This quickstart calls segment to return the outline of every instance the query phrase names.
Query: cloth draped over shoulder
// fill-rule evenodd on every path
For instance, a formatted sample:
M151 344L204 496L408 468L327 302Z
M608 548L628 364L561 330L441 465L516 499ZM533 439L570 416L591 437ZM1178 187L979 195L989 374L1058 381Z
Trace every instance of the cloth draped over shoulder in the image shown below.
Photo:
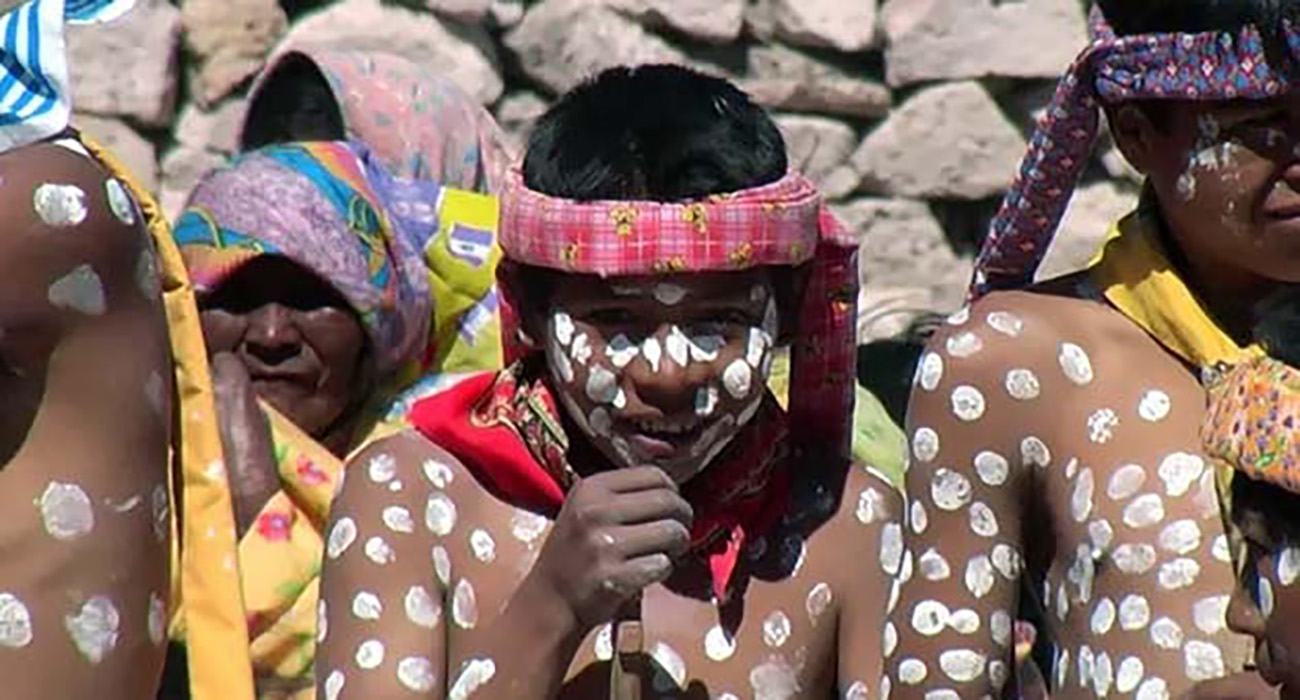
M470 304L444 293L451 285L487 291L493 286L491 254L466 264L461 258L443 259L462 227L486 234L488 250L494 245L497 209L494 197L394 177L359 143L315 142L272 145L240 156L200 182L172 232L199 296L214 291L242 266L264 254L287 257L333 286L357 313L381 379L355 427L352 450L379 434L399 429L384 424L386 404L415 378L456 361L479 371L500 365L499 341L480 324L479 335L467 343L460 328ZM194 698L249 698L235 679L255 676L266 681L261 697L313 698L313 672L318 581L329 505L341 481L344 463L267 404L261 404L270 424L281 489L265 504L247 535L218 554L206 554L193 566L213 570L231 561L237 565L239 588L233 591L183 585L185 606L173 629L189 647L190 691ZM184 518L188 529L234 529L233 519L206 520L187 506ZM237 620L238 636L205 623L208 609L220 609L225 625Z
M502 199L501 242L506 258L518 265L603 276L650 275L750 269L759 266L813 266L791 353L788 412L767 395L751 425L711 466L685 486L683 493L697 510L691 545L708 564L715 598L727 600L740 552L748 538L762 534L786 508L790 483L786 462L792 451L807 447L847 459L855 382L855 340L857 285L856 246L826 209L818 192L803 176L793 172L774 183L741 192L713 196L685 204L632 201L577 202L530 191L518 170L512 172ZM553 392L527 365L541 360L519 341L512 300L506 298L503 328L509 370L472 378L445 393L416 403L410 419L416 429L463 461L488 488L515 505L551 515L558 511L574 475L566 460L568 441Z

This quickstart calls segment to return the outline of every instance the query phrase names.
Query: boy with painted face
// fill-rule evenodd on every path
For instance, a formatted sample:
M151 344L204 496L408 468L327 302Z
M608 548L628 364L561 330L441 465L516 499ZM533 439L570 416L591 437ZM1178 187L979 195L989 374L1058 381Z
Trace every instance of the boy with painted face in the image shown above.
M1062 81L979 259L972 306L953 316L922 358L907 423L913 458L908 478L910 509L903 563L883 561L903 589L886 634L899 640L887 660L894 697L914 698L937 692L971 698L995 692L1009 682L1008 622L1025 590L1047 611L1055 648L1053 694L1068 697L1131 693L1145 699L1176 696L1192 686L1242 669L1249 643L1229 631L1224 616L1233 582L1229 545L1219 513L1215 469L1206 461L1199 436L1207 400L1201 376L1259 354L1251 346L1256 304L1281 284L1300 280L1300 147L1300 104L1291 88L1300 2L1280 1L1119 0L1099 2L1093 42ZM1113 229L1097 263L1085 272L1013 292L1030 284L1089 155L1104 109L1119 148L1148 181L1141 205ZM956 624L968 612L979 624Z
M887 484L845 459L853 358L854 250L841 241L814 188L787 168L782 141L770 120L733 86L679 67L610 70L561 99L534 130L527 158L503 197L502 276L518 331L517 362L501 373L478 376L414 408L411 431L373 445L358 456L333 510L323 581L317 680L323 698L382 697L410 691L429 697L712 697L821 698L833 692L859 698L878 682L886 583L876 569L843 564L880 556L881 532L900 509ZM764 378L779 344L793 340L793 379L788 411L765 391Z

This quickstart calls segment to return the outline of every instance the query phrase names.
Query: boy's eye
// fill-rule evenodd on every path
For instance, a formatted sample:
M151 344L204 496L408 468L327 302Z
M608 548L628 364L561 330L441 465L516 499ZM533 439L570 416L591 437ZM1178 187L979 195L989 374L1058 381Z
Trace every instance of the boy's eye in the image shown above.
M634 324L638 320L629 310L621 308L608 308L604 309L597 309L589 311L584 315L584 320L594 325L603 326L624 326Z

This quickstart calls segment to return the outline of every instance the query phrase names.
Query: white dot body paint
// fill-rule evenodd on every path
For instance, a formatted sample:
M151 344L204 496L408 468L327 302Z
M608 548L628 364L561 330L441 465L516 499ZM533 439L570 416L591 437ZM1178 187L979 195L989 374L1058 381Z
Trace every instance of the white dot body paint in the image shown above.
M1113 676L1114 670L1109 655L1104 652L1098 652L1094 659L1093 676L1093 687L1098 697L1106 697L1109 693L1110 688L1113 681Z
M379 484L383 484L390 481L395 477L396 471L396 461L390 454L379 454L370 459L367 465L367 473L372 482Z
M964 581L968 590L978 599L982 599L992 588L995 582L993 565L987 555L978 555L969 561L965 570Z
M749 365L744 360L738 359L727 366L723 374L723 384L729 394L735 399L742 399L748 397L751 387L753 374Z
M1099 444L1104 444L1113 439L1115 430L1120 422L1116 412L1111 409L1100 409L1091 415L1088 420L1089 441Z
M496 672L495 662L490 659L472 659L464 665L460 674L448 694L448 700L466 700L492 680Z
M1140 685L1135 696L1135 700L1168 700L1171 696L1166 683L1163 679L1157 678L1150 678Z
M996 570L1005 578L1010 581L1017 580L1021 571L1021 558L1018 552L1008 545L1000 543L993 548L991 560Z
M1071 512L1075 522L1084 523L1091 515L1094 503L1093 499L1095 486L1092 468L1085 468L1077 477L1071 498Z
M160 484L154 487L151 498L152 523L156 539L160 542L165 542L170 533L170 503L167 488Z
M955 416L963 422L973 422L979 420L984 415L986 404L984 397L979 390L971 386L960 386L955 389L951 397L952 410Z
M404 607L408 620L420 627L428 629L436 628L441 618L441 603L432 596L425 587L418 585L409 588L404 599Z
M1005 648L1010 645L1012 637L1012 624L1009 614L1001 610L992 612L989 622L991 637L996 644Z
M989 313L986 320L989 326L1000 333L1012 338L1019 337L1023 331L1024 323L1019 317L1009 312L1001 311Z
M963 609L952 612L949 621L950 628L962 635L972 635L979 631L981 624L981 620L979 614L970 609Z
M454 482L454 474L450 466L434 459L429 459L424 461L422 469L426 477L435 488L440 489L446 489Z
M1225 665L1221 650L1214 644L1198 640L1192 640L1187 642L1183 649L1184 653L1185 668L1188 679L1194 682L1199 682L1209 680L1223 676L1225 672Z
M971 332L966 332L949 338L946 343L946 350L951 357L959 359L963 359L971 357L979 353L983 348L983 343L979 336Z
M934 636L942 633L949 623L951 614L948 608L942 602L931 600L926 600L916 604L913 609L911 621L912 626L915 631L925 636Z
M762 361L771 343L771 338L763 330L756 328L751 328L748 332L746 352L745 359L755 370L759 369Z
M805 600L805 607L810 623L815 624L830 607L834 599L833 590L827 583L822 582L815 585L810 591Z
M449 554L443 546L439 545L435 545L431 551L431 557L434 564L435 572L443 586L449 585L451 577L452 568Z
M642 356L649 365L652 372L658 373L660 369L660 365L663 351L661 345L656 337L652 336L646 338L642 343L640 351Z
M1091 383L1094 377L1094 371L1089 356L1080 346L1070 343L1063 343L1060 347L1058 362L1067 379L1078 386L1085 386Z
M1064 688L1068 680L1068 676L1070 667L1070 654L1068 649L1061 649L1060 653L1056 660L1056 669L1057 673L1056 684L1057 688Z
M1183 496L1202 475L1205 470L1204 460L1196 455L1185 453L1175 453L1166 457L1156 471L1165 484L1167 496L1175 497Z
M433 690L435 682L435 676L433 666L428 659L420 657L407 657L398 662L396 673L400 683L409 690L419 693L427 693Z
M316 622L317 626L316 643L319 645L325 642L328 636L328 606L325 598L319 598L317 606L317 611Z
M856 681L845 691L844 700L869 700L869 692L865 683L861 681Z
M612 624L607 623L600 626L596 632L593 643L593 653L596 659L600 661L608 661L612 659L613 655L613 638Z
M614 336L606 345L605 354L616 368L623 369L634 359L639 355L639 348L630 341L626 335L620 333Z
M40 499L39 505L45 530L52 537L59 540L72 540L89 534L94 529L95 519L90 499L79 485L51 482L47 486Z
M30 644L33 638L33 632L31 615L26 605L16 596L10 593L0 593L0 647L14 649L26 647Z
M135 280L138 288L145 299L154 302L158 301L162 292L161 279L155 254L151 248L145 246L137 260L135 271Z
M1051 465L1051 452L1045 443L1041 439L1031 436L1023 439L1020 446L1021 452L1021 459L1024 464L1044 468Z
M456 585L453 596L452 609L452 617L455 623L463 629L473 629L477 623L478 616L476 596L474 588L468 580L462 579Z
M903 540L901 526L897 523L887 523L881 531L880 560L883 570L890 575L898 574L902 559L903 551Z
M1275 568L1279 583L1286 588L1295 584L1300 575L1300 548L1292 546L1282 549L1275 559Z
M1266 620L1271 617L1275 607L1275 597L1271 581L1265 576L1257 576L1257 595L1259 610L1261 614Z
M1090 540L1093 546L1093 557L1098 558L1109 549L1114 537L1114 532L1113 528L1108 521L1102 520L1097 520L1090 523L1088 528Z
M913 435L912 444L913 455L920 463L927 463L933 461L938 455L940 448L940 439L938 433L929 427L922 427L917 429Z
M1116 690L1122 693L1129 693L1135 690L1141 681L1145 672L1144 665L1138 657L1129 656L1120 662L1115 678Z
M364 552L367 558L374 564L383 566L394 562L396 558L395 553L391 546L381 537L372 537L366 540L364 547Z
M940 667L947 676L954 681L964 683L973 681L983 674L987 658L983 654L967 649L953 649L942 652L939 658Z
M679 285L667 283L660 283L655 285L653 292L654 298L660 303L666 306L675 306L682 302L687 295L687 290Z
M345 677L343 673L336 669L331 672L326 679L324 684L325 700L337 700L345 684Z
M915 501L911 504L910 511L910 523L912 531L916 534L920 534L924 533L928 526L928 515L922 501Z
M857 519L863 524L870 524L888 517L889 515L883 496L874 488L868 487L859 496L856 514Z
M1091 554L1091 548L1087 545L1080 544L1076 549L1075 559L1067 572L1067 579L1077 587L1077 601L1085 604L1090 601L1095 574L1095 566Z
M995 452L986 451L978 453L974 460L974 466L979 477L987 486L1000 486L1005 483L1009 474L1009 464L1005 458Z
M131 199L122 183L113 177L105 181L105 194L111 210L116 218L125 225L132 226L136 223L135 209Z
M38 186L33 195L33 207L46 225L57 228L81 225L88 216L89 212L86 202L86 193L76 185L65 185L48 183Z
M928 674L928 669L922 661L914 658L908 658L900 662L897 674L899 681L907 685L918 685L924 681Z
M941 467L934 475L931 485L931 493L932 499L936 506L945 511L955 511L967 505L971 501L972 487L968 479L960 473Z
M389 506L384 509L382 513L382 519L386 526L393 532L403 534L409 534L414 532L414 521L408 509L400 506Z
M530 547L536 543L548 526L548 521L545 517L523 509L516 509L511 522L511 531L516 540Z
M781 656L769 659L753 669L750 674L749 678L754 700L783 700L798 696L800 688L798 678L793 668Z
M948 579L951 574L950 566L944 557L931 547L918 560L920 572L923 578L929 581L942 581Z
M471 534L469 540L470 547L473 554L477 560L483 563L490 563L495 560L496 552L495 542L491 535L484 530L480 529L475 529Z
M560 380L565 384L571 384L575 378L575 372L571 361L563 349L558 347L548 354L552 360L552 364Z
M703 363L716 361L720 351L726 344L726 339L719 335L705 334L707 335L692 336L689 340L689 349L691 361Z
M988 538L992 538L999 534L999 525L995 514L992 509L982 502L973 502L969 510L969 521L971 530L977 535Z
M1107 494L1109 498L1116 501L1125 500L1136 494L1146 482L1146 472L1141 466L1129 464L1120 468L1112 475L1107 488Z
M935 390L940 382L944 372L944 364L941 356L933 352L927 352L923 357L918 367L918 374L916 382L922 389L928 392Z
M167 610L165 601L156 593L151 593L150 597L146 623L148 634L151 642L156 645L161 645L166 639ZM321 629L325 629L322 624Z
M1193 622L1200 631L1207 635L1214 635L1223 631L1226 627L1226 611L1230 600L1228 595L1220 595L1203 599L1193 604Z
M711 660L717 662L727 661L735 653L736 643L721 626L716 625L705 634L704 645L706 656Z
M378 620L382 614L383 610L383 605L379 598L373 593L366 591L361 591L354 596L352 604L352 613L356 618L364 620Z
M897 629L892 622L887 622L882 634L882 653L885 658L891 657L896 649L898 641L898 636Z
M1129 631L1144 629L1150 622L1151 611L1148 601L1142 596L1135 594L1130 594L1121 601L1118 610L1118 619L1122 630Z
M1138 414L1143 420L1154 423L1162 421L1169 416L1172 406L1172 402L1168 394L1163 391L1154 389L1146 392L1139 403Z
M47 299L51 305L57 308L68 309L89 316L103 316L107 310L106 296L101 278L87 263L76 267L70 272L50 285L47 291Z
M350 517L345 517L336 522L330 533L327 545L327 554L330 559L336 559L344 553L357 538L357 529L354 521Z
M1094 608L1090 623L1091 628L1094 634L1099 635L1103 635L1110 631L1114 624L1117 615L1117 611L1113 602L1108 598L1102 598Z
M575 327L571 317L566 313L556 311L552 317L552 328L554 337L561 345L566 347L570 345L573 339Z
M1041 392L1041 386L1037 377L1030 369L1012 369L1007 373L1005 381L1005 389L1012 398L1022 401L1028 401L1038 398Z
M710 386L698 388L695 395L694 408L695 414L700 417L708 417L712 415L718 406L719 398L719 393L717 387L710 385Z
M119 613L111 600L103 596L94 596L85 602L75 615L66 615L64 619L65 627L78 651L90 664L99 664L115 647L118 641L120 620Z
M1159 542L1161 548L1174 554L1187 555L1199 547L1201 540L1201 530L1194 520L1184 519L1170 524L1160 533Z
M670 646L662 642L656 642L650 650L650 656L656 663L672 680L678 688L685 688L687 668L684 659Z
M1155 564L1157 557L1155 548L1148 544L1143 543L1139 544L1124 544L1116 547L1112 553L1112 559L1116 566L1121 572L1132 575L1138 575L1148 572Z
M669 359L680 367L687 367L689 360L689 341L687 337L680 329L677 325L672 325L664 342L664 346Z
M1183 633L1181 627L1170 618L1162 617L1153 622L1150 626L1150 635L1153 642L1162 649L1171 650L1180 649L1183 645Z
M602 365L595 365L590 368L585 388L587 396L594 404L609 404L614 401L619 389L616 376Z
M1165 514L1162 498L1155 494L1146 494L1135 499L1124 509L1123 522L1129 527L1135 529L1142 529L1156 524L1164 520Z
M763 637L766 645L773 648L780 648L786 643L791 633L791 621L784 612L778 610L770 614L763 622Z

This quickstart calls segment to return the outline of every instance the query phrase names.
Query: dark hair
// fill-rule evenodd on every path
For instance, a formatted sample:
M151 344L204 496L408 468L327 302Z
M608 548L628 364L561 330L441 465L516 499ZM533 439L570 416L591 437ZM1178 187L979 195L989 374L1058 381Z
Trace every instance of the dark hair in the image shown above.
M580 200L625 200L680 201L759 186L781 179L788 167L784 141L774 123L746 94L727 81L671 64L610 68L564 95L536 124L530 137L523 169L526 186L547 195Z
M1300 368L1300 285L1285 285L1264 299L1256 309L1256 323L1254 329L1254 339L1264 347L1269 355L1293 367Z
M1256 480L1238 473L1232 480L1231 518L1239 527L1250 514L1256 517L1268 528L1270 537L1289 544L1300 543L1300 495L1275 484Z
M1284 19L1294 22L1300 18L1300 0L1096 0L1108 22L1118 35L1179 32L1194 33L1213 31L1234 31L1247 26L1255 26L1262 35L1270 62L1274 65L1286 65L1290 56L1282 23Z
M240 140L240 151L254 150L269 145L299 141L335 141L346 139L346 129L341 111L326 77L308 56L298 53L290 53L277 63L253 97L248 110Z

